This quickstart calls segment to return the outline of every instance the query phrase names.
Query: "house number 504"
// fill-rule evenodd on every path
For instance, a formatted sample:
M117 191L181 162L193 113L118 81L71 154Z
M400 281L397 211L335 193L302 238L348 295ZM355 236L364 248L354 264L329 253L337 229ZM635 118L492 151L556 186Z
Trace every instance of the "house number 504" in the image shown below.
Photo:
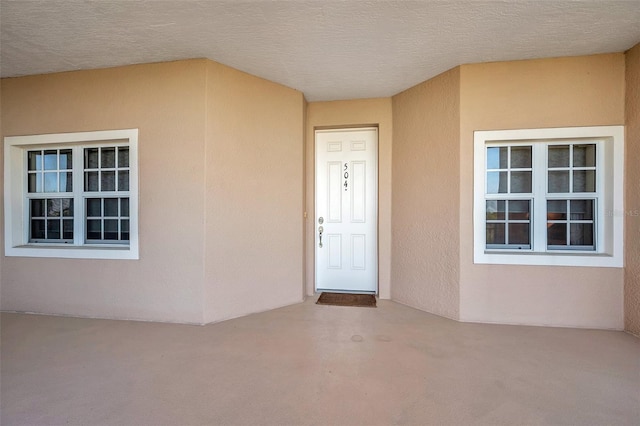
M344 188L346 192L348 188L348 179L349 175L348 170L348 163L344 163Z

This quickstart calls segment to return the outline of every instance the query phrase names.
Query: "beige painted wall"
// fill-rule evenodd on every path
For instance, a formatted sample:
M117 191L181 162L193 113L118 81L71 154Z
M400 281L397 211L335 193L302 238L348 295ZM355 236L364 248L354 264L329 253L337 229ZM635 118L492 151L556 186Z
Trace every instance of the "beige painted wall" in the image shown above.
M303 199L304 99L302 93L213 62L207 61L207 131L205 152L206 176L205 199L205 322L217 321L303 301Z
M2 136L131 128L139 128L140 260L126 261L20 258L3 258L2 265L1 309L82 316L200 323L217 321L302 301L304 296L303 278L303 199L304 99L301 93L207 60L184 61L8 79L2 81Z
M87 316L201 323L225 319L300 301L314 292L314 128L379 125L379 294L440 315L474 321L608 328L623 327L623 269L473 265L473 238L472 217L473 189L473 130L624 124L624 54L594 56L461 66L391 98L307 103L301 93L203 59L8 79L0 81L0 130L1 136L130 128L140 128L140 261L4 258L1 263L1 309ZM636 162L640 154L632 145L638 139L637 86L639 47L627 54L627 162ZM638 239L627 238L627 328L632 331L637 323ZM627 185L627 210L639 201L637 187ZM456 140L455 120L459 120L459 145L448 146L438 140ZM629 216L626 235L638 233L637 221ZM633 167L628 168L627 183L639 182ZM426 242L433 240L446 250L436 250ZM303 220L301 204L309 215ZM442 206L453 208L443 215Z
M391 98L378 98L346 101L320 102L312 102L307 105L306 126L306 148L305 152L306 164L306 207L307 217L305 221L305 258L306 292L310 297L314 292L314 257L315 253L314 240L315 223L314 196L314 128L378 125L379 130L378 163L378 267L379 271L378 286L379 298L390 299L391 273L391 188L392 134L392 107Z
M202 227L204 220L204 180L205 93L206 65L203 59L6 79L2 80L2 136L133 128L139 128L140 260L83 260L4 257L2 261L2 309L83 316L202 323L203 260Z
M459 192L460 68L455 68L393 97L393 158L392 283L392 300L443 316L456 319L459 315Z
M625 209L628 213L626 217L625 276L625 286L624 290L625 304L625 329L633 334L640 335L640 218L639 214L640 210L640 43L626 53L626 170L626 202Z
M4 242L4 220L4 196L0 197L0 242ZM0 310L2 305L2 269L4 254L4 244L0 244L2 246L0 249ZM2 170L0 173L0 187L4 188L4 174L3 169L4 161L4 142L0 151L0 170ZM3 81L4 80L0 79L0 138L3 134L2 119L2 97ZM4 195L4 189L2 194Z
M460 236L468 236L460 240L460 320L468 321L622 329L623 323L623 268L533 267L529 266L473 265L473 131L480 130L604 125L624 125L624 54L608 54L593 56L467 65L461 66L460 183Z

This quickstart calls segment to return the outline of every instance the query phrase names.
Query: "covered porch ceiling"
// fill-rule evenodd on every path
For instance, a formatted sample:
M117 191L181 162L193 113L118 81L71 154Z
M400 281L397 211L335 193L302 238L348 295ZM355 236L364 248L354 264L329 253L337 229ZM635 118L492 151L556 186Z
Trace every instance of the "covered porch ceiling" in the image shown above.
M171 1L2 1L0 5L0 76L7 77L203 57L302 91L309 101L353 99L390 96L460 64L481 62L582 55L624 51L640 41L640 0L564 1L560 0L488 1L457 0L447 1Z

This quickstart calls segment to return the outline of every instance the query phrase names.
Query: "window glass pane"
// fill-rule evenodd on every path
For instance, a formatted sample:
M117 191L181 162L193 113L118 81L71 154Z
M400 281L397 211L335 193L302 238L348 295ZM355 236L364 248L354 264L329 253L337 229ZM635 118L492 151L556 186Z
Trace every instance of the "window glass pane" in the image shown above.
M119 147L118 150L118 167L121 168L125 167L129 167L129 148L127 147Z
M530 225L527 223L509 223L509 244L528 245L530 244Z
M508 188L507 183L507 172L487 172L487 193L506 193Z
M63 216L67 217L73 217L74 213L74 200L71 198L63 198L62 200L61 198Z
M487 200L486 203L486 220L505 220L505 201L501 200Z
M68 170L72 169L72 150L70 149L62 149L64 150L60 150L60 155L59 159L60 163L60 169L63 170Z
M97 191L99 190L98 185L98 172L85 172L85 191L94 192L92 191Z
M104 216L107 217L117 217L118 215L118 199L116 198L108 198L104 199Z
M572 223L570 226L570 239L571 245L586 246L593 246L593 224L589 223Z
M47 220L47 239L60 239L61 237L60 220L56 219L50 219L52 220Z
M43 219L33 219L35 220L31 220L31 238L34 239L44 239L45 237L45 220Z
M59 174L60 182L60 187L59 187L61 192L72 192L72 173L70 172L64 172Z
M45 215L45 207L44 209L45 200L39 199L32 199L30 205L31 203L31 217L44 217Z
M488 223L486 226L486 245L501 244L505 244L505 223Z
M60 217L61 215L61 199L48 199L47 202L47 217Z
M129 171L124 171L120 170L122 171L118 171L118 191L128 191L129 189Z
M101 173L101 191L115 191L115 171L104 171L102 172Z
M130 238L129 225L129 221L128 219L125 219L121 220L121 234L120 239L123 240L128 241Z
M73 221L72 219L67 219L63 220L63 239L73 239L73 232L74 228Z
M530 217L530 202L527 200L510 200L509 203L509 217L508 215L509 220L528 220Z
M115 150L114 146L109 148L102 148L101 151L101 167L104 168L115 168Z
M44 191L47 192L57 192L58 190L58 173L56 172L50 172L48 173L44 173Z
M58 158L56 150L45 150L44 153L44 169L47 170L57 170L58 166L57 162Z
M547 203L547 220L567 220L567 200L548 200Z
M102 239L101 230L101 220L97 219L97 220L90 219L92 220L87 220L87 240L98 240Z
M101 211L101 202L102 200L98 198L91 198L87 199L87 216L90 217L98 217L102 216Z
M118 219L104 219L104 240L118 240Z
M567 227L566 223L549 223L547 229L547 246L558 246L567 245L567 241L566 237Z
M129 199L127 198L122 198L120 199L121 205L120 216L123 217L129 217Z
M593 200L572 200L570 203L570 218L573 220L593 220Z
M548 193L569 193L569 171L548 171Z
M587 145L573 145L573 167L595 167L596 163L596 144L589 144Z
M548 168L565 167L569 167L569 150L570 150L568 145L554 145L548 147Z
M528 171L517 172L513 171L511 173L511 193L528 193L532 192L532 172Z
M86 148L85 151L84 155L85 157L84 162L85 160L84 167L86 169L97 169L98 167L98 148Z
M573 170L573 192L595 192L596 180L595 170Z
M32 193L41 192L42 192L42 174L40 173L32 173L28 174L28 192Z
M29 151L28 154L28 170L42 170L42 155L41 151Z
M488 147L487 150L487 169L506 169L508 166L508 147Z
M520 147L511 147L511 168L532 168L532 155L530 146L524 146Z

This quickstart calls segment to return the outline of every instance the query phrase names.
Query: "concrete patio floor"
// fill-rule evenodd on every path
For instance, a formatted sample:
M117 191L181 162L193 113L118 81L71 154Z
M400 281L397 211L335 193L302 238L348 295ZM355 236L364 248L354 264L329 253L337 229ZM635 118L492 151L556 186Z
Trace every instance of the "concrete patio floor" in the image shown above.
M207 326L88 319L3 313L1 317L1 425L40 425L69 424L102 425L365 425L407 424L434 425L559 424L640 425L640 340L624 332L459 323L382 299L376 308L317 306L311 297L304 303Z

